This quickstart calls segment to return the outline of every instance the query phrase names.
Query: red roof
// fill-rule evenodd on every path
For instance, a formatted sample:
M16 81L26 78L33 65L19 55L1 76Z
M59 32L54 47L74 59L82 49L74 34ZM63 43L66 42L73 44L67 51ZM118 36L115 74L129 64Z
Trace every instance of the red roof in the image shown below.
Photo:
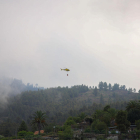
M39 134L39 131L35 131L34 134L35 135ZM44 130L40 130L40 133L44 133Z

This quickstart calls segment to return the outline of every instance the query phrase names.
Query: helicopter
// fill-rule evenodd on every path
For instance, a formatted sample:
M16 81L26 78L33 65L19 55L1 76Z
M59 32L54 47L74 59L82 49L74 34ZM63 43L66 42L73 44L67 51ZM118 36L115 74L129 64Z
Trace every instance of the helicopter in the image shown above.
M71 70L67 68L64 69L61 69L61 72L63 70L68 72L69 71ZM68 74L67 75L68 77Z

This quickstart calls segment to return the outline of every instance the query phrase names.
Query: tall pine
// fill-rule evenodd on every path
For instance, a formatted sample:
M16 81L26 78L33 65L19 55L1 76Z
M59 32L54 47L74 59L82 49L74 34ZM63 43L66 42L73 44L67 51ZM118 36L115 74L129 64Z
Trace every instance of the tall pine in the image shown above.
M104 106L105 101L104 103L104 98L102 94L101 93L100 100L100 104L103 104Z
M96 86L93 92L93 93L96 97L98 93L98 90Z
M22 121L19 127L18 132L21 131L28 131L27 125L26 125L25 121Z

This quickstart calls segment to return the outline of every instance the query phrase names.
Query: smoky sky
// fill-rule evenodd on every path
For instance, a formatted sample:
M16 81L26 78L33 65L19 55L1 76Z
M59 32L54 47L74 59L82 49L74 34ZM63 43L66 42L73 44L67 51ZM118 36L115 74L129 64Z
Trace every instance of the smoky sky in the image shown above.
M31 83L46 87L69 86L83 84L93 86L97 86L99 81L105 81L112 84L117 83L124 85L128 88L130 87L140 89L140 54L139 56L140 48L140 0L58 0L0 0L0 76L4 76L21 79L25 83ZM67 72L61 71L60 68L70 68L69 76L67 76Z

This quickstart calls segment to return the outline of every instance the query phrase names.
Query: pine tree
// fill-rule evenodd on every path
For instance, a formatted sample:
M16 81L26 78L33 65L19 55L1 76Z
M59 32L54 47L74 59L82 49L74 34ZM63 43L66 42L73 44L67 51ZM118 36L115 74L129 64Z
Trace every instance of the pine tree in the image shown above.
M104 99L102 94L101 93L100 100L100 104L104 104Z
M26 125L25 121L22 121L19 127L18 132L21 131L28 131L27 125Z
M109 90L113 89L112 88L111 84L109 82Z
M98 93L98 90L96 86L93 93L96 97Z
M102 90L104 85L104 84L101 80L101 83L100 81L98 86L100 90Z
M104 90L107 90L107 86L108 87L106 82L103 83Z

